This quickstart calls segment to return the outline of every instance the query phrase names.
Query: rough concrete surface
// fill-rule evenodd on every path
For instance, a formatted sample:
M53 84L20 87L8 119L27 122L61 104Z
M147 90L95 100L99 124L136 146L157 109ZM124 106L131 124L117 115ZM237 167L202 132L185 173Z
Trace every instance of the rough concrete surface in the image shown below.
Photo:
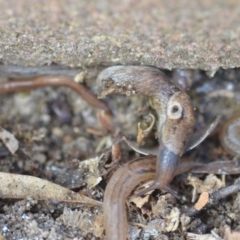
M62 65L77 67L92 67L122 64L151 65L166 69L181 68L192 68L205 70L212 74L219 68L232 68L240 66L240 2L236 0L203 0L195 1L183 0L179 1L173 0L125 0L121 1L111 0L41 0L10 0L6 1L0 0L1 7L0 22L0 62L4 64L12 64L28 66L40 66L54 63Z

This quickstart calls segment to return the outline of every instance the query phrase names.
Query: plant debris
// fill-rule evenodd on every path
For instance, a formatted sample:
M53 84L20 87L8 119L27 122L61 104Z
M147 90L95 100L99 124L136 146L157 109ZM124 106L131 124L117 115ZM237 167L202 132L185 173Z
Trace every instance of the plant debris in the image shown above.
M240 231L231 231L231 230L229 226L226 226L225 229L224 236L224 240L239 240L240 238Z
M206 205L209 201L209 193L207 192L202 192L198 200L194 206L197 211L200 211L205 205L206 207Z
M8 131L4 129L1 126L0 129L0 138L11 153L12 154L13 154L18 150L19 144L18 140L15 137L15 136Z
M12 148L13 153L4 142L0 142L1 181L2 185L0 204L0 229L3 239L32 239L36 238L55 239L104 239L104 229L102 208L89 206L100 206L108 180L115 171L127 162L142 155L157 155L158 143L156 139L156 123L148 122L142 122L142 117L146 112L155 116L154 112L149 106L148 98L133 96L129 98L121 96L110 96L106 101L113 112L113 117L102 111L98 112L92 108L75 93L68 89L60 87L56 89L49 88L39 89L33 91L6 95L1 98L0 121L2 128L14 135L18 142L18 148ZM193 164L190 180L191 184L187 184L187 173L175 178L171 185L180 196L180 200L176 200L170 195L162 191L157 190L150 192L145 197L135 197L134 192L138 192L140 188L136 188L128 200L129 233L130 239L215 239L231 239L238 234L240 218L240 186L239 182L240 166L239 156L232 156L223 148L219 139L222 123L239 110L240 100L240 72L238 68L230 70L221 70L210 80L202 71L198 73L200 79L194 82L188 92L196 109L197 122L195 132L201 135L201 129L209 129L203 142L183 156L182 160L190 160L188 164ZM60 115L49 113L49 102L58 102L62 95L68 104L69 116L68 121L63 121ZM96 94L95 78L84 81L81 72L78 79ZM140 138L141 148L137 146L138 122L143 133ZM25 110L24 104L26 98L30 108ZM220 120L212 121L220 116ZM230 225L232 230L225 228ZM150 131L143 134L146 129Z
M1 190L0 198L20 199L24 199L30 196L32 198L39 200L49 200L65 202L74 203L85 203L83 204L102 206L101 202L96 201L85 196L74 192L67 189L56 184L50 182L46 180L38 178L31 176L20 175L0 172Z
M197 197L197 194L200 193L207 192L211 193L223 187L224 185L224 183L214 175L212 174L211 174L207 176L204 181L199 180L198 178L194 177L191 175L189 175L187 179L189 183L189 184L193 186L192 201L193 202L195 202Z

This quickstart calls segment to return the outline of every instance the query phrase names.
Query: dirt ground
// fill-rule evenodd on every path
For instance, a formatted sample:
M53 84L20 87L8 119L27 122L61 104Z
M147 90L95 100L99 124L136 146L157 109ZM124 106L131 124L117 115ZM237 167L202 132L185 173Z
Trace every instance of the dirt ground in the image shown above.
M106 154L106 159L101 159L97 166L102 180L92 188L88 176L89 170L81 165L81 161L97 156L107 148L112 146L114 139L113 135L103 131L96 116L96 111L71 90L63 87L55 88L47 87L31 91L5 95L0 98L1 103L0 116L1 127L14 134L19 143L19 150L12 156L3 143L1 143L0 152L1 172L15 173L34 176L54 182L83 193L91 198L102 201L105 187L109 176L106 176L106 161L112 159ZM23 200L0 199L0 221L1 239L104 239L103 212L101 207L91 207L79 204L70 204L53 201L37 201L29 197ZM159 232L159 221L165 219L166 213L161 212L156 215L156 209L163 198L170 199L165 207L168 213L174 208L181 209L184 205L187 209L195 204L191 202L193 187L187 183L188 172L178 177L173 181L172 186L181 196L181 200L175 200L167 194L156 190L140 209L135 206L136 202L128 204L129 221L153 227L142 229L130 223L130 239L184 239L188 237L187 233L208 234L213 231L222 238L226 224L233 230L240 231L240 205L240 197L239 193L232 194L210 207L203 210L185 226L181 222L175 230ZM196 109L197 120L196 131L202 128L213 121L216 116L222 116L221 122L215 131L201 144L189 153L194 161L207 163L222 160L233 160L236 156L228 154L221 145L219 138L219 132L224 121L239 112L240 100L240 69L231 70L219 70L213 79L209 79L203 71L194 71L192 85L188 92ZM119 133L131 140L136 141L138 121L142 123L147 121L149 113L156 114L150 107L148 99L141 96L128 97L112 95L105 100L114 112L113 122ZM120 144L121 154L120 165L140 155L124 144ZM155 136L156 128L154 127L149 137L145 139L144 148L152 149L158 145ZM232 185L239 175L226 175L225 182L226 186ZM97 93L94 77L88 83L88 88ZM198 179L204 180L208 174L191 174ZM216 175L219 181L224 183L222 175ZM165 72L172 78L173 72ZM195 202L197 201L199 194L197 194Z

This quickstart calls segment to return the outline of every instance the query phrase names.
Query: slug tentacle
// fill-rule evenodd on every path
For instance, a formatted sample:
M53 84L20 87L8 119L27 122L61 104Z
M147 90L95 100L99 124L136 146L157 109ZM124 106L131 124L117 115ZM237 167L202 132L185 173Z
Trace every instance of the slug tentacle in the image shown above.
M192 134L195 122L194 110L190 99L186 93L182 91L177 87L157 68L144 66L114 66L106 69L100 73L97 79L98 84L100 87L100 97L105 97L110 94L124 94L128 96L135 94L140 94L150 97L154 108L158 115L158 129L160 146L157 159L157 169L154 184L147 190L157 188L166 190L174 193L170 188L170 183L174 177L177 168L179 164L179 159L185 151L190 138Z
M157 161L156 165L157 173L156 171L155 179L151 186L137 193L137 196L141 196L145 194L151 190L158 189L164 190L171 193L174 197L179 198L179 196L171 189L170 184L173 178L176 174L180 161L180 157L166 148L164 145L160 143L159 154L157 157ZM158 169L162 169L159 172Z

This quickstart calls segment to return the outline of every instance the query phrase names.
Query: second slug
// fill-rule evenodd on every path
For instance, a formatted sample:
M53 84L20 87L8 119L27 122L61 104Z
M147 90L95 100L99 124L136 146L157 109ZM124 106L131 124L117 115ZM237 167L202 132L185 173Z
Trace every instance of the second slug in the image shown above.
M135 94L140 94L150 97L153 103L153 106L158 115L158 127L159 141L160 145L157 158L157 168L154 183L148 188L138 194L140 195L144 194L150 190L155 189L160 189L165 190L177 196L175 192L170 187L171 182L179 165L180 158L186 150L189 140L192 135L195 122L194 110L189 97L187 94L177 87L157 68L144 66L117 66L107 68L99 74L97 81L100 87L101 92L100 97L104 97L110 94L124 94L128 96Z
M127 237L128 229L128 225L126 209L126 200L129 195L133 189L143 181L149 180L154 178L156 170L156 157L152 157L148 156L148 157L139 158L129 162L120 167L114 174L110 180L106 188L104 196L104 221L106 233L107 240L125 240ZM193 166L193 161L186 161L180 162L178 169L175 171L175 175L177 175L187 171Z
M222 145L226 151L233 155L240 155L240 115L236 115L227 120L222 127L220 134L220 140L222 144Z
M43 75L39 76L37 76L32 78L26 79L20 79L13 81L9 81L4 83L0 83L0 94L4 94L16 92L21 91L25 91L38 88L40 87L57 86L63 86L68 87L75 91L76 92L85 100L91 105L97 109L101 109L107 112L107 113L111 113L111 111L107 104L104 102L99 100L98 98L82 85L77 83L71 79L72 78L66 76L52 75L47 76Z

